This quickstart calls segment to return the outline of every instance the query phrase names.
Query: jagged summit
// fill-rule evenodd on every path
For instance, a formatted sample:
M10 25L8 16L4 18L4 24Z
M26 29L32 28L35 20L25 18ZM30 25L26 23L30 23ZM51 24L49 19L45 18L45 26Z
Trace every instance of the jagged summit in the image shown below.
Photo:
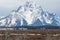
M18 9L14 10L7 16L1 19L0 20L0 26L9 26L7 27L16 26L40 26L49 25L56 26L60 26L60 22L58 20L55 16L57 14L53 13L50 13L46 11L43 10L41 6L35 3L31 2L26 2L23 6L19 6Z

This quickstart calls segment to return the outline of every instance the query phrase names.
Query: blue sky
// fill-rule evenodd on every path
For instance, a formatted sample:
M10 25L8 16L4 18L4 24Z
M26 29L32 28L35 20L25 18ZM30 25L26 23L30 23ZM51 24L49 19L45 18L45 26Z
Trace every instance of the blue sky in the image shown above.
M26 1L29 1L29 0L0 0L0 18L1 16L5 16L12 12L11 11L17 9L20 5L24 4ZM37 4L40 4L45 11L53 12L57 14L57 16L60 16L60 0L32 0L33 1L36 2ZM31 0L30 0L31 1Z

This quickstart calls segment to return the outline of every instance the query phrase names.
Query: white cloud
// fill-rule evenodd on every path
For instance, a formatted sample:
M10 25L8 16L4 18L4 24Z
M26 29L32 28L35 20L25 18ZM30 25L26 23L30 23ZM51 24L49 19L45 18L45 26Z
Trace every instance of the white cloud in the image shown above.
M19 3L19 1L15 0L0 0L0 7L12 8L13 7L18 5Z

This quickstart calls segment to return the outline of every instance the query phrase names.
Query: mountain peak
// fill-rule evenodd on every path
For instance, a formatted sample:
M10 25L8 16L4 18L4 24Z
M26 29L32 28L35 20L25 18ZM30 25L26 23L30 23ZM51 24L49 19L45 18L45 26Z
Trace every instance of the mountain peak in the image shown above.
M26 2L23 6L19 6L18 9L12 11L9 15L9 17L6 17L1 20L0 21L0 25L3 26L7 25L8 26L24 26L24 25L27 26L37 26L50 25L55 26L55 25L60 26L59 23L60 25L60 22L57 20L56 20L55 16L57 15L55 13L51 13L47 11L44 11L41 6L35 3L31 2ZM37 24L36 25L36 23L37 23ZM26 24L27 25L25 25L25 24Z

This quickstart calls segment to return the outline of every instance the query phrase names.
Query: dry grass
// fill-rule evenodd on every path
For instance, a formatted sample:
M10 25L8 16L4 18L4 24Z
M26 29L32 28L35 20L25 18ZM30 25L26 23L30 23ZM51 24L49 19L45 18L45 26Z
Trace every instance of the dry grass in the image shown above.
M32 30L34 29L31 29L27 30L0 30L0 40L60 40L60 29L36 29Z

